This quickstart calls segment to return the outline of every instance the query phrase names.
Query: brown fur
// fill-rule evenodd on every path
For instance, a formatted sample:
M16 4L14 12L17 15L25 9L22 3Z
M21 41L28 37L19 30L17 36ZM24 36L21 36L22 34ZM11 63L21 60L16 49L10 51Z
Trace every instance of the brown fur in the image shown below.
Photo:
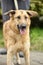
M30 49L29 51L30 45L30 38L29 34L30 24L31 23L30 18L30 13L29 15L30 11L20 10L18 10L14 11L12 10L8 12L5 14L9 14L10 18L9 20L4 23L3 28L3 33L4 37L5 45L7 49L7 65L13 65L12 59L15 53L17 57L17 61L20 65L20 62L21 64L20 59L18 55L17 52L22 51L23 51L26 62L26 65L30 65ZM17 24L21 25L22 23L26 24L26 33L23 35L21 35L17 27ZM22 18L19 19L16 17L20 16ZM31 13L33 17L33 15L32 13L34 12ZM24 18L27 17L26 19Z

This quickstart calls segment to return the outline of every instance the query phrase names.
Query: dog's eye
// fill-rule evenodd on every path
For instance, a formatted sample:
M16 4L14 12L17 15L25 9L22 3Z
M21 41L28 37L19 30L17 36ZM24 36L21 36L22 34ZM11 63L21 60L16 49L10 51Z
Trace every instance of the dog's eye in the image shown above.
M29 17L25 16L25 20L26 19Z
M22 17L18 16L16 17L19 19Z

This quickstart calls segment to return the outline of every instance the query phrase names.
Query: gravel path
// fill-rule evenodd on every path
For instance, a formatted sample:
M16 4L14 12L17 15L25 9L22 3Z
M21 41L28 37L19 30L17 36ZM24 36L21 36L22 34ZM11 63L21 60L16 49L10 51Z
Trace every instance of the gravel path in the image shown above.
M43 52L31 52L31 63L30 61L31 65L43 65ZM0 65L6 65L6 55L0 55ZM22 64L20 65L25 65L24 58L21 58L21 59ZM15 58L13 59L15 60ZM17 61L15 61L15 62L16 62Z

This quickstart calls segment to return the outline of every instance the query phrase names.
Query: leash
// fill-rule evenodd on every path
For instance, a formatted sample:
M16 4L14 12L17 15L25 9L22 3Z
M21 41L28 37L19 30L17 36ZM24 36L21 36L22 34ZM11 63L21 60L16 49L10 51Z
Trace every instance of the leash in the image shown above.
M17 0L14 0L14 2L16 10L18 10L18 5Z

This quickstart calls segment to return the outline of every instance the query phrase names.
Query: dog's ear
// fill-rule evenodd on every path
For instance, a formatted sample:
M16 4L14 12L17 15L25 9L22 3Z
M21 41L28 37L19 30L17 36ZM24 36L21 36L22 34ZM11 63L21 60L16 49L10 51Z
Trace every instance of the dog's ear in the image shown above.
M11 18L14 13L15 15L15 10L11 10L3 14L5 15L9 15Z
M27 14L31 17L35 17L39 16L37 12L36 11L26 10Z

